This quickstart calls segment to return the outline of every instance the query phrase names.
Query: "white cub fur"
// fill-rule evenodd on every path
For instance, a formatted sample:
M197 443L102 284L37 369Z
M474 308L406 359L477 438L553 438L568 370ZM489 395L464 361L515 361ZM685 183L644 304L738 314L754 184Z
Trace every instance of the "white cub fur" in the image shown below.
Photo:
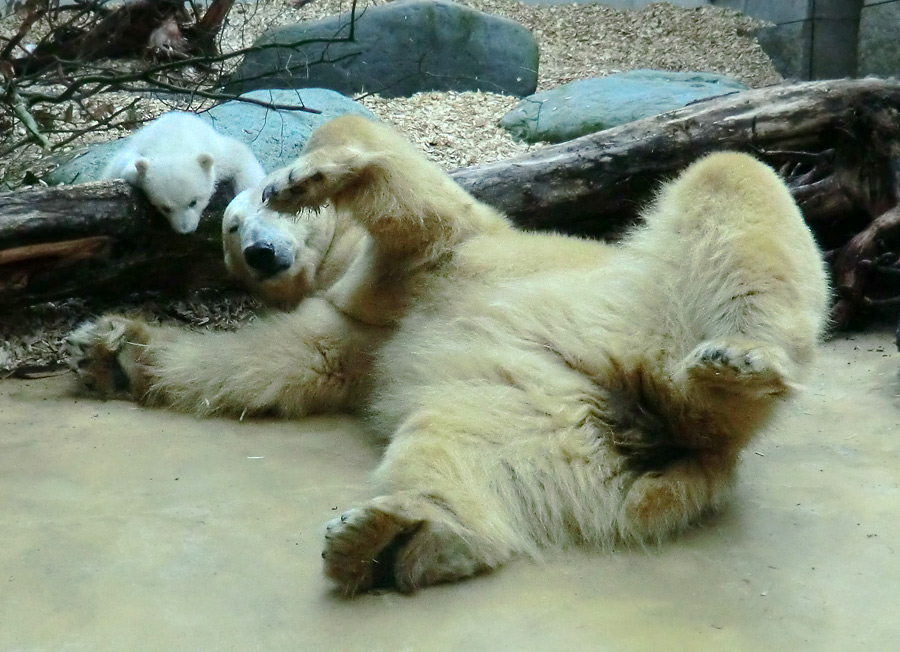
M341 117L320 127L293 165L270 174L257 189L233 203L224 224L228 267L254 289L290 309L237 332L200 334L109 315L78 330L69 340L82 385L107 398L126 392L139 401L200 413L273 413L288 416L340 410L361 412L388 439L372 498L327 524L324 571L346 595L385 586L406 591L491 570L517 555L536 555L541 547L662 541L726 502L740 452L802 381L825 323L828 290L822 258L790 194L775 172L746 154L720 153L701 159L664 187L632 233L617 245L519 230L495 210L473 198L392 129L357 117ZM271 211L300 213L297 224Z
M218 183L227 180L233 181L237 193L257 184L265 175L264 170L250 150L243 143L219 133L205 121L193 113L171 112L160 117L127 138L102 172L102 179L123 179L144 191L150 201L167 219L176 233L187 234L196 230L202 213L208 204Z

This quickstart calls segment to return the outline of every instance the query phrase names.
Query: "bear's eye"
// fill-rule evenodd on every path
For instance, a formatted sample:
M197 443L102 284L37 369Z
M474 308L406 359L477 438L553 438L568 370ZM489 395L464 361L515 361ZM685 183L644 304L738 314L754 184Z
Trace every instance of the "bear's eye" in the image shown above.
M172 210L170 207L166 206L158 206L158 208L162 213L167 214L171 212Z
M189 208L193 208L197 206L198 200L197 199L193 199L188 205Z
M238 231L239 227L238 225L233 225L228 229L228 233L235 233Z

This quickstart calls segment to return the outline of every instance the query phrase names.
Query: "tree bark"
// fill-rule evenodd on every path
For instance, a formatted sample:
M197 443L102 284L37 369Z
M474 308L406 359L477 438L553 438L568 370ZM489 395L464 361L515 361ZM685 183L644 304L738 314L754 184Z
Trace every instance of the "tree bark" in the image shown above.
M204 215L197 232L188 236L178 235L139 193L122 180L49 188L39 187L0 194L0 306L19 306L54 299L87 295L113 298L144 290L168 290L177 295L189 289L227 285L227 275L222 258L220 219L225 204L224 196L218 195Z
M882 305L900 295L900 263L897 259L900 226L892 211L900 199L900 80L863 79L805 83L754 90L708 100L685 108L545 148L511 160L457 170L451 176L475 196L505 212L522 227L613 238L637 219L641 206L651 199L655 187L705 153L725 149L749 152L772 165L782 174L832 265L838 299L833 315L837 328L851 326L873 306ZM224 282L218 231L223 202L210 208L197 235L176 236L139 195L119 181L61 188L32 189L0 194L0 304L20 304L79 293L124 292L150 288L180 289Z

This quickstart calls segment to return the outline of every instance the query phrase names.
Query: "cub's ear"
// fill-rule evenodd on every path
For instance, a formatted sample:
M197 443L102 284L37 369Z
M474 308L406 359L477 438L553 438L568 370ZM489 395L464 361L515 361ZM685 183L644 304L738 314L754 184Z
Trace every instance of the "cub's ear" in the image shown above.
M145 158L136 158L132 164L125 168L122 174L122 178L132 184L138 183L145 175L149 167L150 161Z
M212 155L208 153L201 153L197 158L197 160L202 169L206 171L210 171L213 165L214 160Z

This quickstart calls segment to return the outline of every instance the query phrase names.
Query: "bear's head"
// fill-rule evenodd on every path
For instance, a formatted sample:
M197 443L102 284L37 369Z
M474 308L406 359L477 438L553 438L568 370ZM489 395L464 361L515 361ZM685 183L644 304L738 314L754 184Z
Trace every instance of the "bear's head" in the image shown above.
M142 189L150 201L166 218L177 233L182 234L192 233L197 229L202 212L207 207L215 189L214 161L212 155L204 152L194 157L174 156L147 158L138 158L131 169L125 171L124 178L132 184Z
M222 233L225 263L229 271L252 291L267 303L288 309L296 306L308 292L334 233L334 216L330 210L313 213L305 210L295 219L268 209L261 203L261 188L244 190L230 202L223 216Z

